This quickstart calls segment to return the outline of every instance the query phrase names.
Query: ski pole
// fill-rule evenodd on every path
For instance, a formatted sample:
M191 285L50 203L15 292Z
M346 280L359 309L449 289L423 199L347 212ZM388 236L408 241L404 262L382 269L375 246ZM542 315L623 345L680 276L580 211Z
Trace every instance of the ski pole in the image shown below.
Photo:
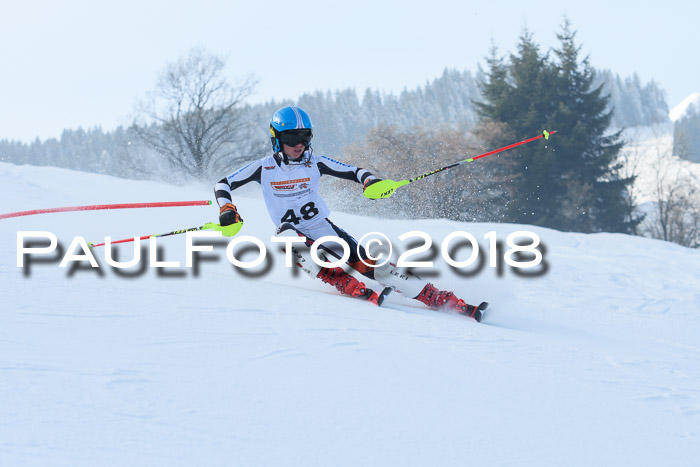
M492 151L458 161L449 165L407 180L398 181L390 180L382 180L369 186L364 192L364 196L371 199L375 199L388 198L400 187L421 179L466 163L516 147L536 140L542 138L549 139L549 136L556 133L556 131L547 132L545 129L542 134Z
M147 239L153 237L162 237L181 234L192 231L195 231L211 229L217 231L221 231L224 236L234 236L239 232L243 225L243 221L242 221L226 226L220 226L220 224L210 222L198 227L176 230L167 233L146 235L139 237L130 238L109 242L112 244L125 243L135 241L136 239L141 240ZM104 246L106 243L93 244L92 242L88 242L88 246L92 248L102 246Z
M171 207L184 206L210 205L213 203L209 200L191 201L167 202L134 203L126 204L118 204L96 205L66 207L43 209L0 214L0 219L48 213L76 211L97 210L119 209L136 208Z

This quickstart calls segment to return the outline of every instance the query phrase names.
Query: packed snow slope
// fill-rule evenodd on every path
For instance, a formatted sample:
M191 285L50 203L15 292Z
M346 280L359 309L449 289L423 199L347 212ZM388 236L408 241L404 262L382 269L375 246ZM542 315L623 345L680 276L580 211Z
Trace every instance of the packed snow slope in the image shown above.
M437 245L452 231L469 231L487 248L483 235L496 230L499 240L523 228L537 233L545 246L546 274L529 278L485 266L479 273L464 278L438 258L429 280L475 304L485 299L492 304L482 324L461 316L435 312L394 292L382 308L340 295L332 287L284 268L284 256L268 241L274 230L259 196L235 200L246 222L241 233L265 240L273 267L250 278L227 262L222 244L195 271L185 268L185 235L160 238L161 261L180 261L178 268L127 270L133 277L123 277L106 265L102 250L95 249L100 268L60 268L57 261L17 268L17 231L52 231L65 250L76 235L93 242L165 232L218 219L216 206L43 214L0 221L0 466L186 465L284 466L645 465L696 465L700 453L700 252L669 243L618 234L577 234L519 225L458 223L449 221L389 221L336 213L331 218L358 238L368 231L383 231L400 247L399 234L416 229L429 233ZM212 199L211 186L179 187L62 170L0 163L0 212L89 204ZM132 243L118 247L122 262L133 257ZM257 254L240 252L240 258L250 262Z

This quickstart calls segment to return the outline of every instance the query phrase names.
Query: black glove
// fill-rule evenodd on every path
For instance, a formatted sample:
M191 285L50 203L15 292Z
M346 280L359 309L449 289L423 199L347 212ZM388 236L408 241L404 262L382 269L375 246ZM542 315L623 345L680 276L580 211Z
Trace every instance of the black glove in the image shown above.
M242 221L242 219L237 211L236 206L231 203L226 203L224 206L220 207L219 223L222 227L234 224Z

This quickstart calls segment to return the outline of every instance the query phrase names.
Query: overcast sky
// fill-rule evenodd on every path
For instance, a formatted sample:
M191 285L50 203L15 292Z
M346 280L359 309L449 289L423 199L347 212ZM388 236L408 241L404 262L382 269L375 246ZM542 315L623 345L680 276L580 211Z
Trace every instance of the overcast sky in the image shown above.
M571 20L584 53L590 55L592 66L628 76L636 71L644 83L654 79L666 92L670 108L694 91L700 91L700 26L700 7L696 1L645 1L586 0L572 5L551 1L483 1L475 2L435 0L373 1L250 1L178 0L100 2L95 0L33 1L12 2L3 0L0 17L0 139L28 140L60 136L62 129L101 126L105 131L127 123L136 100L153 87L161 69L197 45L227 57L232 81L253 72L260 81L251 103L297 97L305 92L352 87L361 92L369 88L395 93L422 85L440 75L445 67L475 71L484 61L492 40L502 53L514 51L519 35L526 26L545 50L557 44L556 35L565 14Z

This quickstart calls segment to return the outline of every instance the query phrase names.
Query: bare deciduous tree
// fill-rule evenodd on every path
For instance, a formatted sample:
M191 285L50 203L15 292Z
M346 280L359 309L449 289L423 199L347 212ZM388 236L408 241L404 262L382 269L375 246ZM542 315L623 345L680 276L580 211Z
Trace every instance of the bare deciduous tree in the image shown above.
M238 154L237 145L249 145L252 131L246 117L243 102L252 92L257 83L251 76L238 85L230 85L224 73L225 63L223 59L200 48L195 48L174 63L168 64L162 73L155 88L137 107L137 114L133 128L144 142L170 161L176 168L199 178L207 177L222 169L223 164Z
M639 204L638 208L646 214L634 234L669 241L690 247L700 247L700 183L688 163L674 156L668 143L664 126L653 126L643 132L631 132L628 136L629 147L622 155L622 171L627 176L639 177L639 183L631 188L631 203Z
M696 248L700 247L700 189L695 181L691 177L681 174L680 170L676 173L669 176L668 171L660 165L657 176L654 210L643 225L644 232L651 237L673 242L687 247Z

